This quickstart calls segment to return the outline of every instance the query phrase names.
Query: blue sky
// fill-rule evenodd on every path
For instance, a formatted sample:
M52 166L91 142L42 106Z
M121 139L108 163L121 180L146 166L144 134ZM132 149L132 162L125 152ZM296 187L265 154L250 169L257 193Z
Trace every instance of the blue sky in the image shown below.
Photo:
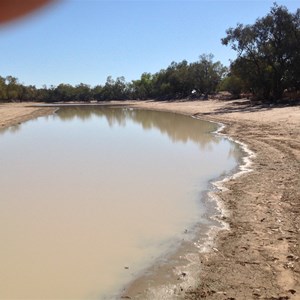
M166 0L138 1L66 0L55 3L26 18L6 24L0 28L0 76L13 75L26 85L32 84L39 87L43 85L57 85L61 83L68 83L74 85L81 83L96 85L105 83L107 76L124 76L127 81L138 79L143 72L149 72L153 73L167 67L172 61L178 62L186 59L189 63L197 60L202 53L214 53L215 60L219 60L225 65L229 65L229 59L233 59L237 56L230 48L222 45L220 39L226 35L226 29L234 26L238 23L251 24L258 18L267 14L274 1L260 0L247 1L243 0L229 1L223 0L207 1L203 0L193 1L178 1ZM292 13L300 6L299 1L278 1L278 4L286 6Z

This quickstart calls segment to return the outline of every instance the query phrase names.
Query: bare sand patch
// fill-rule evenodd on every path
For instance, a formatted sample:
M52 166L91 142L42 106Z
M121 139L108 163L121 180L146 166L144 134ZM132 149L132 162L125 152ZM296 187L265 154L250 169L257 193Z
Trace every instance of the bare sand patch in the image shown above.
M4 103L0 105L0 128L6 128L10 126L17 125L28 120L41 116L53 113L55 110L55 108L43 107L44 108L38 107L34 107L35 103Z

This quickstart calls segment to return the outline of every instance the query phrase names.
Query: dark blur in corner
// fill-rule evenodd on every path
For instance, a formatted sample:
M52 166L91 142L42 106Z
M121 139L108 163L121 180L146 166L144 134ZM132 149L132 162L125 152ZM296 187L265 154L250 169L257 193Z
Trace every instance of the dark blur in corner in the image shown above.
M28 15L43 7L52 2L56 2L58 0L0 0L0 25L13 21L21 17L27 16Z

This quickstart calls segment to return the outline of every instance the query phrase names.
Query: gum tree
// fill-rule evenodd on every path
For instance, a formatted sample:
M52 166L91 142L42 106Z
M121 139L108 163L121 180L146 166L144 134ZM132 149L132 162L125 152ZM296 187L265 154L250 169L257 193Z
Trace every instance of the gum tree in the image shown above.
M236 28L230 28L226 31L227 36L221 40L224 45L229 45L237 52L238 56L237 60L232 65L232 72L240 76L243 81L247 83L249 89L258 97L276 100L281 98L286 88L297 88L299 84L299 79L295 78L299 73L299 68L300 46L300 9L295 13L290 13L285 6L279 6L275 3L268 14L264 17L259 19L252 25L248 25L238 24Z

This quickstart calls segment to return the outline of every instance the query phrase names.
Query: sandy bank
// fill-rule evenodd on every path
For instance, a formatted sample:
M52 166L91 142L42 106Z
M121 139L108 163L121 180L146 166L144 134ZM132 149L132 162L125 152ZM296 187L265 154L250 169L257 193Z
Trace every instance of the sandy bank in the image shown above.
M3 104L0 104L0 128L4 128L15 125L19 125L18 124L37 117L53 113L55 110L55 108L43 107L45 108L36 107L32 107L37 103L7 103Z
M300 299L300 162L300 106L282 107L253 108L249 106L245 100L224 102L220 101L155 102L141 102L129 101L125 104L134 107L157 110L172 111L196 116L205 119L221 122L227 125L223 132L244 143L256 154L252 165L253 171L226 183L228 190L219 194L225 206L231 213L223 219L230 225L230 230L220 231L216 238L213 251L199 254L201 271L198 280L198 288L183 290L182 297L189 299ZM52 113L53 108L33 108L23 104L6 104L0 106L0 126L5 127L45 114ZM141 292L137 283L134 289L129 290L125 297L132 299Z

